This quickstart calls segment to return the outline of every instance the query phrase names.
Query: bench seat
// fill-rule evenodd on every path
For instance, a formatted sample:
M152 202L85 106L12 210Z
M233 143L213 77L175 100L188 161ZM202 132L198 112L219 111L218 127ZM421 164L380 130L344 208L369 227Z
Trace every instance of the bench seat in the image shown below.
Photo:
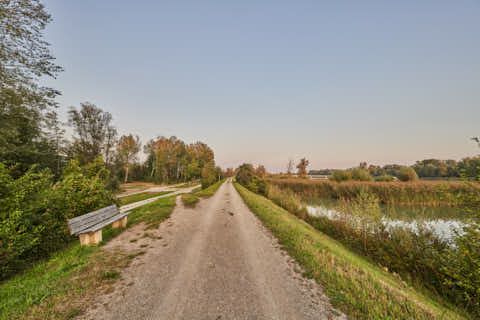
M71 235L79 235L81 245L97 244L102 241L102 229L112 223L112 228L126 227L128 212L121 213L116 205L113 205L69 220L68 223Z

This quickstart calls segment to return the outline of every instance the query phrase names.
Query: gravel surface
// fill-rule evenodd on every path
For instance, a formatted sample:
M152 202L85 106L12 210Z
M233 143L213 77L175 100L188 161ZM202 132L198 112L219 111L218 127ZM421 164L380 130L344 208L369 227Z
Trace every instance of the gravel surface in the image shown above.
M144 231L144 226L139 225L127 230L106 245L107 250L121 249L131 253L146 252L137 256L129 268L124 270L112 293L97 297L96 302L78 319L293 319L345 319L344 315L332 309L320 286L313 281L302 277L298 271L302 269L280 249L276 241L244 204L231 182L227 181L219 189L215 195L208 199L202 200L192 209L183 207L181 199L177 197L177 205L170 219L162 223L158 229Z

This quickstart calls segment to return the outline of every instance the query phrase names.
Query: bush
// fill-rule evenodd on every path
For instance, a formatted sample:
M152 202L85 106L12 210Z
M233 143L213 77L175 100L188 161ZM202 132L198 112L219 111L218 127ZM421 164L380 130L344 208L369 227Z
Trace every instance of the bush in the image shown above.
M13 178L9 169L4 165L0 163L0 281L23 269L36 260L46 257L73 239L70 235L67 225L67 219L84 214L109 205L115 202L113 193L106 188L109 180L109 172L103 168L102 162L97 161L92 164L80 168L77 162L71 162L66 168L60 180L53 186L53 175L47 170L40 171L34 166L18 179Z
M264 195L266 194L266 185L265 180L255 175L255 170L251 164L242 164L239 168L236 177L236 181L253 192L258 193Z
M350 171L348 170L335 170L332 175L329 179L338 182L347 181L352 179L352 176Z
M355 169L351 169L351 176L352 180L361 181L372 181L373 179L368 171L369 170L358 168L353 168Z
M375 177L375 181L382 182L390 182L394 181L394 177L390 175L386 174L383 175Z
M417 174L415 170L413 168L409 167L401 167L398 172L398 179L404 182L411 181L416 181L419 179Z

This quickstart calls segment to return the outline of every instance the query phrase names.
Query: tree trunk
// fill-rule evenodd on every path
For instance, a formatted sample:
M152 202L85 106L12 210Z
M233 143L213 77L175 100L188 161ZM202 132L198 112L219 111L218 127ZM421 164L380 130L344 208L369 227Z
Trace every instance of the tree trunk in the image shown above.
M125 169L125 178L124 183L127 183L128 179L128 177L129 169L128 164Z

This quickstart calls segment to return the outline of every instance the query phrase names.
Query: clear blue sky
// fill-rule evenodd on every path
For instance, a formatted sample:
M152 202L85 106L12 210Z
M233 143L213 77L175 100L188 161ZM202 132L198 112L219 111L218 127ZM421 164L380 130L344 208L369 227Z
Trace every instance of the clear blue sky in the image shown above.
M415 160L427 158L456 159L477 154L479 150L469 138L480 133L480 2L476 0L437 1L191 1L49 0L44 2L55 20L47 28L46 36L58 61L65 69L58 79L48 83L62 91L60 113L65 115L69 106L89 101L112 113L120 133L137 133L145 141L157 135L175 135L187 142L204 141L214 149L217 163L223 167L236 166L242 162L262 163L270 170L284 170L289 158L308 157L312 168L355 166L362 160L375 164L396 163L412 164Z

